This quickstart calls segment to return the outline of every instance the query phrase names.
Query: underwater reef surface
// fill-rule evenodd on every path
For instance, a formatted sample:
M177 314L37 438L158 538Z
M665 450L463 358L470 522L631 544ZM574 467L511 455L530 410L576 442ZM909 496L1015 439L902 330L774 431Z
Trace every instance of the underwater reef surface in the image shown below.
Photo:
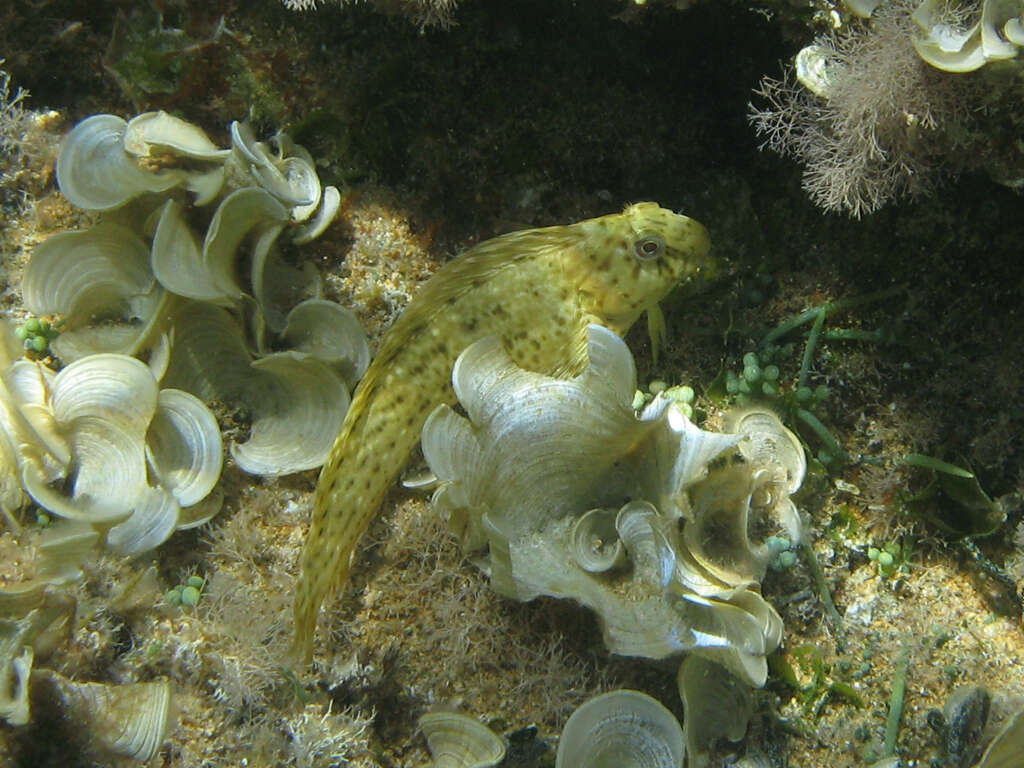
M756 90L836 20L860 30L843 6L705 1L684 9L665 3L464 0L446 28L426 27L358 3L293 13L274 0L254 4L12 2L0 9L0 68L9 75L0 106L0 300L5 317L23 330L27 357L58 366L41 325L29 326L21 280L37 246L58 233L94 225L98 215L73 208L57 189L54 170L60 137L90 114L134 115L160 108L201 127L218 147L230 146L230 122L247 120L261 140L281 129L309 151L320 179L342 193L337 218L315 242L281 248L286 263L316 267L324 296L353 311L375 349L422 282L463 249L506 231L573 222L650 199L704 223L721 266L712 286L666 298L667 341L655 364L644 327L625 339L636 360L641 399L677 385L691 386L690 415L703 430L722 431L722 413L738 401L772 408L807 447L809 471L796 501L809 546L782 543L759 588L785 626L743 740L713 744L709 759L763 766L865 766L894 749L907 765L974 766L988 740L1024 700L1024 525L1021 512L1024 399L1019 362L1024 356L1024 200L1004 183L1016 179L1011 151L1021 123L1015 58L953 77L985 79L952 95L986 93L987 123L957 123L921 151L918 134L899 133L893 144L928 162L928 184L910 185L858 219L821 211L806 195L803 163L766 151L748 117ZM423 766L431 760L416 721L432 704L452 704L507 737L506 766L552 766L559 733L573 710L596 693L622 687L644 691L681 717L675 661L633 660L608 653L595 615L570 601L542 598L523 604L498 595L462 551L422 492L395 487L362 542L348 585L323 614L313 667L297 666L287 654L295 582L317 471L274 477L248 475L225 453L222 509L207 525L175 533L160 547L136 558L90 550L76 582L46 588L63 623L36 643L33 669L43 671L27 725L0 724L0 764L16 766L133 765L97 744L96 734L109 726L72 707L67 681L122 686L168 680L172 705L164 740L149 765ZM12 512L0 537L0 587L48 578L41 545L53 520L30 505ZM253 413L212 401L226 443L245 440ZM30 631L7 614L4 638ZM4 705L18 677L6 666ZM973 164L957 152L986 145ZM894 717L893 690L902 688L901 716ZM817 114L801 95L801 116Z

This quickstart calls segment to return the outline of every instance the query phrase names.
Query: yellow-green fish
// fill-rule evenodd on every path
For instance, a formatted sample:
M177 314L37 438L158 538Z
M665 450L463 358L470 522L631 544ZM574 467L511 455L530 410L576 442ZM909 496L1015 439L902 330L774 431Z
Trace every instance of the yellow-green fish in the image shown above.
M676 284L710 267L708 234L702 224L648 202L628 206L623 212L573 224L515 232L483 242L439 270L421 289L386 335L377 356L359 385L317 485L311 528L303 552L295 609L294 649L309 661L317 615L323 600L345 583L357 544L419 439L425 419L438 405L456 402L450 378L455 359L467 346L485 336L498 334L515 363L527 369L561 377L576 376L586 365L586 325L597 322L623 336L645 310L649 313L652 341L660 325L658 303Z

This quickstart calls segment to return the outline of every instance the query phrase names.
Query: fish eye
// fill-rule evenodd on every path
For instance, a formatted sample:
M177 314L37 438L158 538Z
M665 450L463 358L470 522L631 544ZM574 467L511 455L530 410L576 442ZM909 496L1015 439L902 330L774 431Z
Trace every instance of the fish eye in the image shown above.
M665 248L665 242L663 238L657 235L643 235L635 241L634 246L635 253L638 258L645 261L656 259L661 256Z

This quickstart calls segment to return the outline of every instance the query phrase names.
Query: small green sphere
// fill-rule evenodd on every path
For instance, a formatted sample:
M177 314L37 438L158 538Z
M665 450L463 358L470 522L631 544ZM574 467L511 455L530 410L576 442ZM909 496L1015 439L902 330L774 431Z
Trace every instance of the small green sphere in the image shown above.
M41 326L40 321L36 318L30 318L25 322L24 327L28 334L38 334L41 330Z
M884 550L879 553L877 559L879 565L883 568L890 568L894 563L894 558L892 554Z
M40 335L32 338L31 342L33 350L40 353L44 352L48 346L48 339L44 336Z
M768 381L773 382L778 380L780 372L778 366L774 365L768 365L763 370L762 374L765 380Z
M756 352L749 352L744 355L743 359L743 363L744 367L755 366L759 366L759 360L758 356Z
M763 381L761 388L763 394L768 397L776 397L779 393L779 387L774 381Z
M788 551L781 552L778 557L779 564L781 568L786 569L791 568L796 563L797 557L797 553L791 550L786 550Z
M692 403L695 398L695 393L692 387L685 385L672 387L665 391L664 395L672 401L680 403Z
M175 605L180 605L182 602L182 589L180 586L176 586L168 591L165 596L166 601L170 604Z
M185 586L181 591L180 601L182 605L190 607L196 606L200 598L200 590L193 586Z
M762 372L758 365L748 365L744 367L743 377L747 382L754 383L758 382L761 378Z
M645 394L641 391L637 390L634 394L631 406L632 410L639 410L643 408L646 402Z
M14 330L15 335L19 340L24 341L28 338L29 334L28 330L23 326L19 326Z
M797 387L796 394L797 400L801 402L806 402L812 399L813 395L812 391L809 387L805 386Z
M186 585L193 587L197 589L202 590L205 585L205 579L202 577L197 575L193 575L188 577L186 581Z

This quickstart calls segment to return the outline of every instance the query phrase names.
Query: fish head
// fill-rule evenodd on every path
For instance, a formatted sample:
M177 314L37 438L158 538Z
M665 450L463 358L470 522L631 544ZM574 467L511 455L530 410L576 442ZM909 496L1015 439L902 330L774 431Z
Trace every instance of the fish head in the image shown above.
M623 335L644 310L653 307L679 283L712 275L716 263L710 256L710 239L704 226L695 220L649 202L630 205L623 212L582 222L583 237L572 268L581 271L576 280L583 310L602 324Z

